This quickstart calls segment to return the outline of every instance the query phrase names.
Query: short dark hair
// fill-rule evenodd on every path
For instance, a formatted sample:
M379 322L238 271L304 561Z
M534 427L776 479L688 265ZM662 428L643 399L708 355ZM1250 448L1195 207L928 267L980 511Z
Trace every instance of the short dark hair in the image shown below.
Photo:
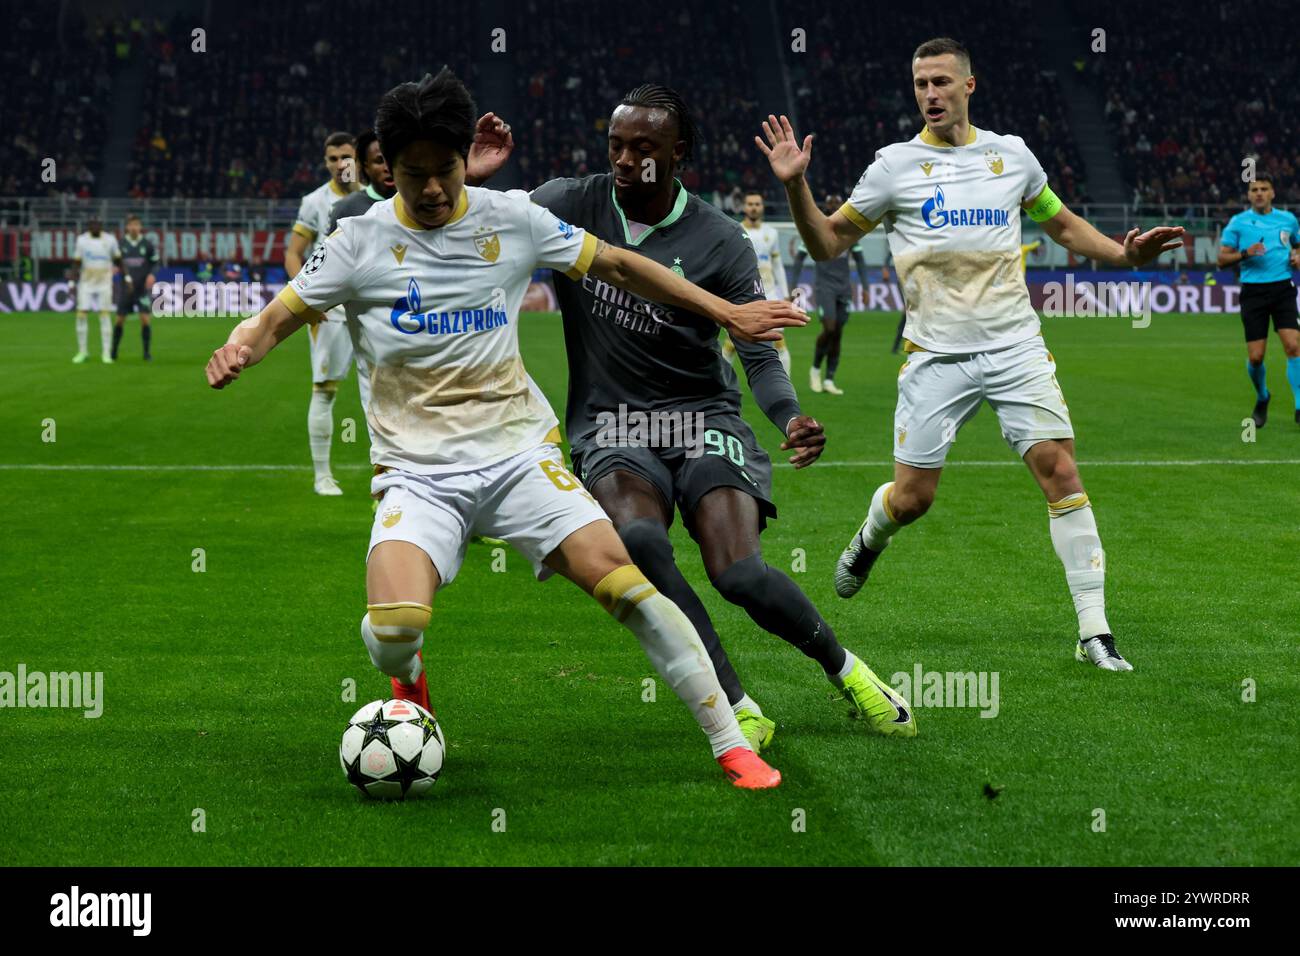
M941 37L928 40L921 44L913 54L913 61L920 58L952 54L964 65L967 72L972 74L972 63L970 54L967 48L957 40L947 37Z
M464 83L445 65L436 76L427 74L418 82L402 83L385 93L378 106L375 128L382 152L392 169L402 150L416 140L429 140L455 150L465 159L473 142L476 123L476 109L472 96Z
M323 148L335 147L345 145L355 145L355 140L351 133L342 131L338 131L330 134L326 137Z
M1257 172L1254 177L1250 182L1248 186L1256 182L1266 182L1276 190L1276 183L1273 176L1267 172Z
M365 171L366 155L371 144L377 142L378 137L373 129L366 129L355 136L356 161L359 181L368 182L368 177Z
M125 218L124 222L128 223L132 221L142 222L141 218L138 214L130 213Z
M746 191L742 197L746 199L751 196L757 196L761 199L765 198L763 192L757 189L751 189Z
M619 102L618 106L629 106L662 109L666 111L676 119L678 126L678 137L685 142L683 161L692 159L698 137L698 128L690 111L682 97L673 89L657 84L643 84L626 93Z

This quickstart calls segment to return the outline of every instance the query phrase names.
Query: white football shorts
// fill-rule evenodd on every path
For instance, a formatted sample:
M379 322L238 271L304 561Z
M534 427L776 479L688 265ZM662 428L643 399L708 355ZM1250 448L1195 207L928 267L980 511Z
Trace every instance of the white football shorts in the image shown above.
M309 326L310 354L313 384L329 381L341 381L346 377L353 359L353 343L348 330L344 309L336 307L325 313L325 320Z
M1055 362L1041 336L1036 335L1021 343L996 351L962 354L949 354L924 351L911 352L899 374L894 429L894 457L899 462L921 468L941 468L959 430L987 400L997 415L1004 438L1020 458L1035 444L1048 439L1069 439L1074 437L1068 409L1055 376Z
M78 282L76 289L76 310L81 311L116 312L113 296L113 288L111 280L107 282Z
M384 541L397 540L415 544L429 555L444 585L453 581L464 559L468 541L475 534L504 539L530 561L539 580L551 575L542 563L568 535L596 521L609 519L603 509L564 465L559 447L546 443L477 471L427 476L390 468L372 479L372 495L381 496L372 529L369 550Z

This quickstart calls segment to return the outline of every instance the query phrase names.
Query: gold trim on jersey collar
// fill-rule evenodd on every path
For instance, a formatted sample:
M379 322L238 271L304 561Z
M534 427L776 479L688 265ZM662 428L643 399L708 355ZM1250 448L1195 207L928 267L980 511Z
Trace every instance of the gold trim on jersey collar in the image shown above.
M401 225L414 231L426 231L432 227L426 227L413 218L406 209L399 194L394 194L394 210L396 217ZM462 188L458 201L452 216L444 226L453 224L461 219L466 215L468 208L468 192L467 188Z
M931 131L928 125L924 126L919 136L921 142L927 145L942 148L954 148L952 144L941 139ZM977 134L977 129L972 125L968 125L968 138L965 145L970 145L976 142Z

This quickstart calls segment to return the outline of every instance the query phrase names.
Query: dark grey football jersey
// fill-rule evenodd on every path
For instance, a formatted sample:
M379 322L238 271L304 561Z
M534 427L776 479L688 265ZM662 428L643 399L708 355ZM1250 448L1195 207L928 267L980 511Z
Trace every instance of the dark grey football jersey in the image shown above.
M337 223L343 219L366 214L372 205L384 198L376 193L370 185L364 189L353 192L335 202L331 208L326 236L332 234L337 227Z
M119 245L124 270L134 283L142 284L155 267L159 260L153 243L142 235L139 239L133 241L129 236L124 236Z
M577 446L597 432L597 415L603 411L671 411L740 414L741 400L736 374L720 354L717 325L703 316L644 300L589 274L576 281L557 273L553 279L563 318L569 369L566 429L570 442ZM612 174L601 174L578 179L554 179L532 191L532 199L564 221L580 227L609 244L630 249L657 262L725 300L742 303L764 299L756 255L739 224L677 185L677 199L668 217L634 238L614 197ZM736 342L756 402L783 433L789 420L800 413L798 401L774 349L770 344Z

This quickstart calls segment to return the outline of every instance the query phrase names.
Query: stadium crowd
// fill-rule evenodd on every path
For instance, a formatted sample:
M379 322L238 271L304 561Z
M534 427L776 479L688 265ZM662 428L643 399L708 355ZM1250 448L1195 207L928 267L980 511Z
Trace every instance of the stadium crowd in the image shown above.
M1245 11L1237 4L1209 4L1202 17L1166 17L1157 33L1150 29L1149 12L1136 5L1107 9L1107 53L1096 57L1095 72L1124 175L1133 193L1133 205L1235 203L1244 195L1243 160L1254 156L1257 171L1274 176L1278 203L1300 203L1300 117L1296 110L1300 67L1292 30L1277 28L1294 14L1283 0L1260 0ZM1082 17L1091 7L1085 0L1073 0L1074 14Z
M215 19L207 30L202 56L191 51L191 19L176 13L169 22L108 13L83 16L74 2L56 11L0 0L9 35L0 57L9 85L0 103L0 128L14 158L0 174L0 196L97 195L112 114L115 76L126 67L147 70L126 178L130 197L299 197L321 181L317 145L334 129L357 130L371 119L376 91L447 62L474 88L488 51L469 4L440 9L436 24L394 32L389 6L374 0L354 0L345 18L323 0L288 7L262 6L256 16L256 43L244 18ZM738 214L745 190L780 193L752 139L769 107L758 90L787 89L799 129L818 135L811 177L817 190L848 192L879 147L907 137L920 127L906 66L917 37L916 11L901 5L873 7L868 18L856 0L823 0L808 9L778 4L771 45L756 42L752 10L740 0L721 0L706 7L621 7L615 15L596 15L576 0L524 0L509 7L513 24L507 66L513 84L518 166L524 186L604 168L605 126L616 99L643 81L662 82L681 90L700 126L695 158L681 173L688 188ZM1108 51L1083 57L1074 66L1102 104L1133 206L1238 202L1244 158L1275 178L1279 204L1300 202L1300 121L1294 108L1300 66L1287 31L1266 27L1286 17L1285 0L1259 0L1248 17L1228 3L1210 4L1204 17L1168 17L1152 32L1149 12L1130 4L1067 0L1073 23L1106 22ZM1044 165L1056 192L1073 205L1089 199L1079 150L1069 126L1060 85L1036 37L1033 0L966 0L958 13L938 13L926 22L924 34L960 36L973 53L978 85L972 108L975 125L1022 136ZM54 182L38 177L46 157L57 160Z

